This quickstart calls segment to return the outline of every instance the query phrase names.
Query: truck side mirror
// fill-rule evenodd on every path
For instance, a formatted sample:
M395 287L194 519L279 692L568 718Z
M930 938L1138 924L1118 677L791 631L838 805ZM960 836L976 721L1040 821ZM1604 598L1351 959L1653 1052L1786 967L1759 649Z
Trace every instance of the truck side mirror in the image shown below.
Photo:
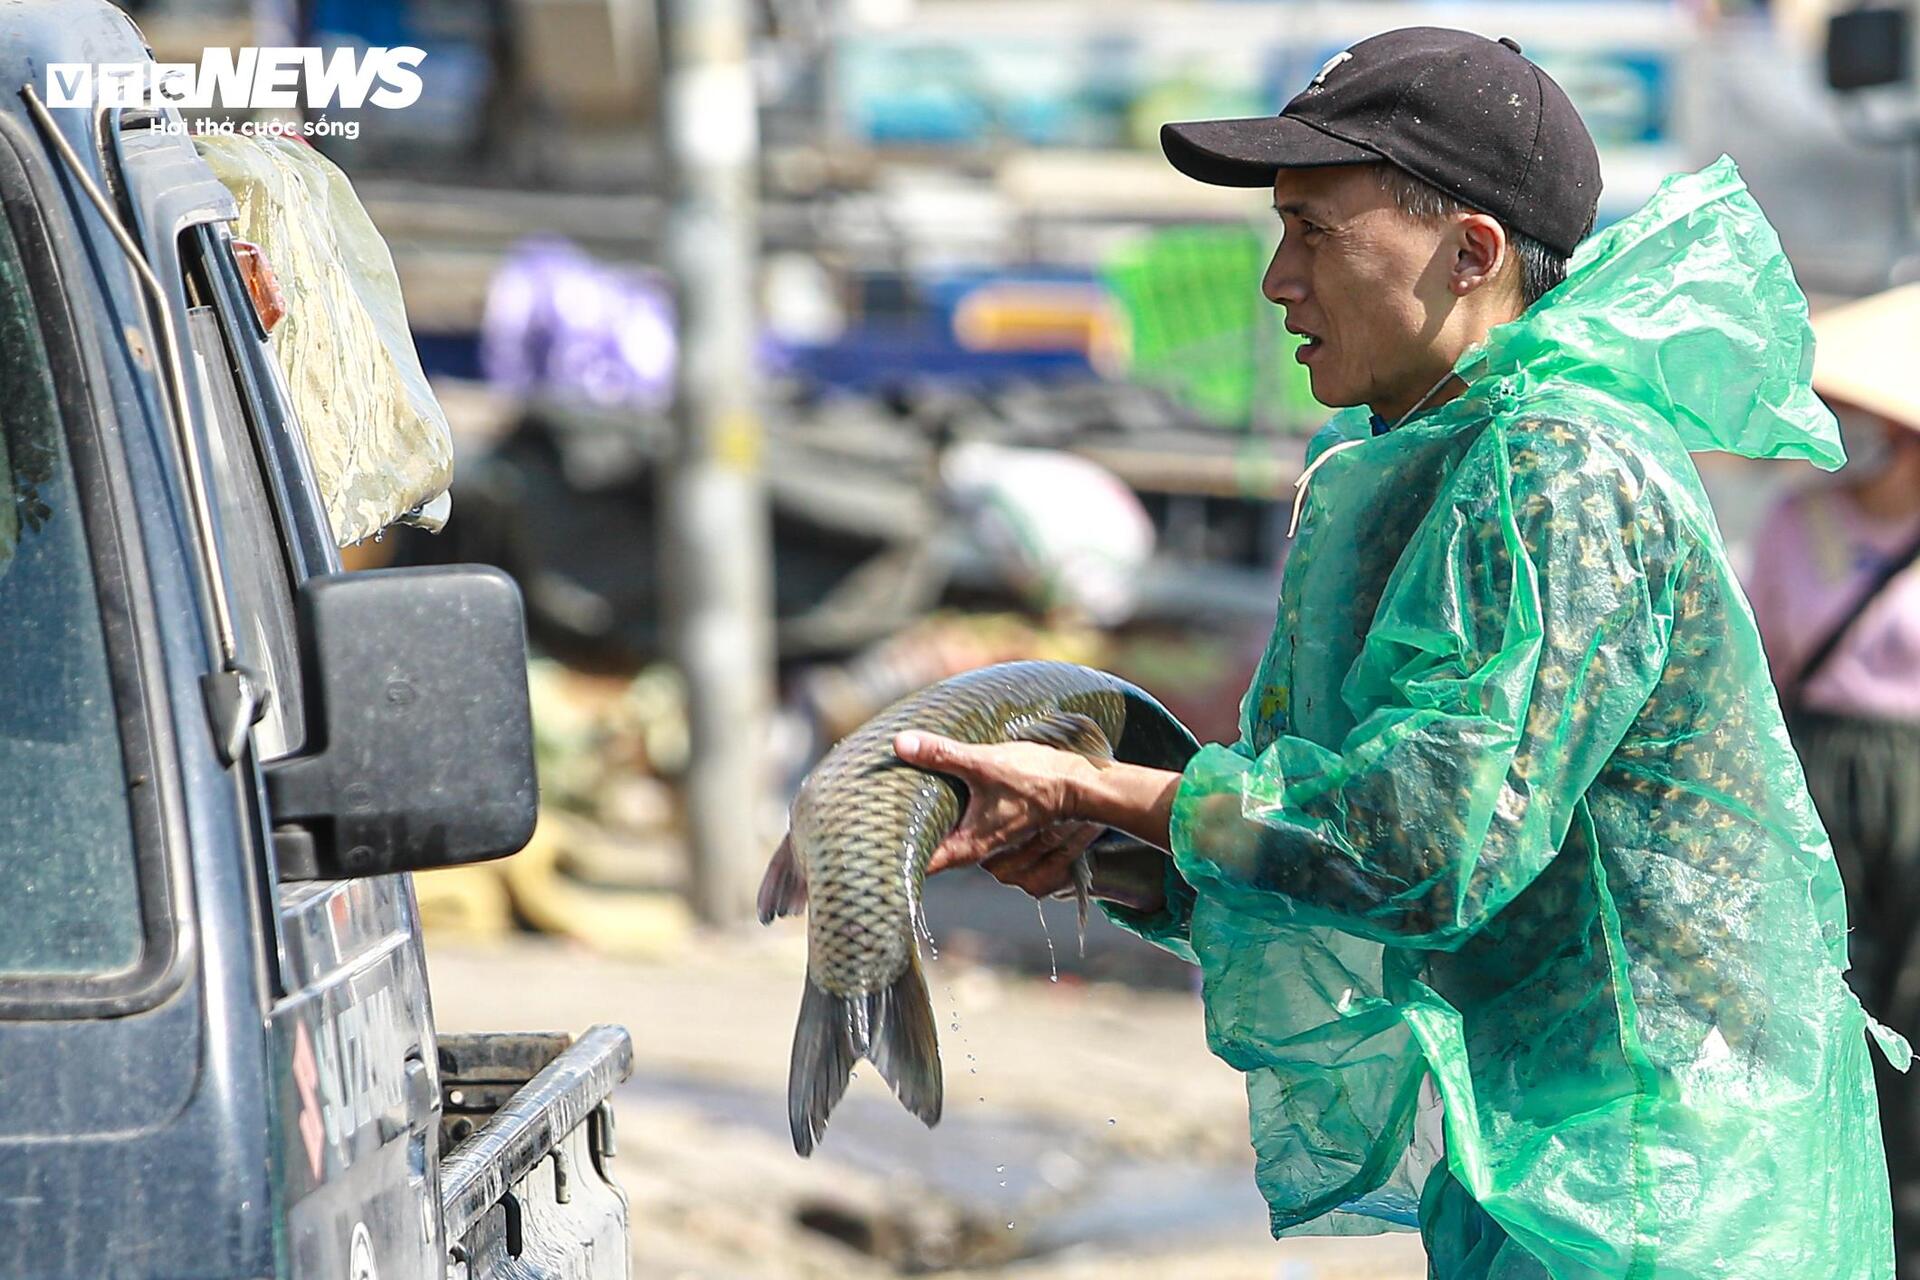
M302 584L296 601L309 739L305 752L264 767L283 875L293 879L367 876L455 865L504 856L524 847L534 828L538 800L527 680L524 623L519 591L511 579L491 567L455 566L379 570L316 576Z

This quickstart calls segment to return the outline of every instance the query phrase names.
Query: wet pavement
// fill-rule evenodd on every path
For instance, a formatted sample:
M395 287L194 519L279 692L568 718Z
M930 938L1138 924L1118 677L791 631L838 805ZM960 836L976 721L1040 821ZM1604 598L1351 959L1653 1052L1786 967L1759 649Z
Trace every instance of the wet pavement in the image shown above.
M965 1098L966 1079L950 1081L949 1112L937 1129L929 1131L888 1097L871 1090L849 1096L835 1112L821 1150L836 1161L881 1179L908 1182L947 1202L966 1220L1008 1224L1024 1254L1042 1254L1087 1245L1118 1251L1142 1245L1161 1247L1182 1237L1250 1236L1265 1230L1266 1212L1245 1164L1137 1157L1073 1125L1048 1121L994 1107L981 1093ZM641 1074L626 1086L622 1099L693 1106L718 1122L752 1127L780 1144L788 1141L784 1096L766 1091Z
M1006 905L1004 924L970 938L934 920L943 955L928 971L941 1026L948 1102L942 1125L930 1132L903 1111L864 1066L812 1160L795 1157L785 1125L786 1063L805 956L797 925L734 935L697 935L663 961L618 961L534 937L487 949L428 942L437 1021L449 1030L580 1029L596 1021L621 1021L634 1033L637 1072L616 1096L621 1147L616 1169L630 1197L636 1275L681 1280L875 1280L900 1275L1066 1280L1418 1280L1426 1271L1414 1238L1271 1241L1252 1178L1241 1079L1206 1052L1199 1004L1190 992L1083 981L1068 905L1049 906L1061 981L1048 981L1046 943L1030 902L987 885L979 901L949 901L976 929ZM1136 942L1092 934L1088 970L1110 971ZM980 964L975 953L991 948L999 965Z

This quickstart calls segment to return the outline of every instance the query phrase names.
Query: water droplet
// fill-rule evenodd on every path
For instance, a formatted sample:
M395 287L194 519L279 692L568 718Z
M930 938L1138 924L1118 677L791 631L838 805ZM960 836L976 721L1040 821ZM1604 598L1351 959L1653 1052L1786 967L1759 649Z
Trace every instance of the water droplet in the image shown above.
M1056 954L1054 944L1044 910L1044 903L1036 898L1035 903L1046 941L1049 955L1050 975L1050 981L1056 983L1059 979Z
M1006 1168L1004 1164L1000 1165L996 1165L994 1171L997 1173L1004 1173Z
M1012 1221L1008 1221L1006 1225L1008 1230L1013 1230L1015 1227L1015 1223Z
M1117 1124L1117 1120L1114 1118L1109 1118L1107 1122L1109 1126L1113 1126Z

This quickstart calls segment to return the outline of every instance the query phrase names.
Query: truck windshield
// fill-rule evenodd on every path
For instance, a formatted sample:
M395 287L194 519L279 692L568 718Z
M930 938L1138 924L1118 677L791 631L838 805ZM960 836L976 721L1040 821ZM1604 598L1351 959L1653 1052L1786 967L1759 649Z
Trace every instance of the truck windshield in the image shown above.
M109 974L130 968L140 960L143 938L131 807L101 612L73 468L35 300L11 226L0 217L0 887L0 982L8 977Z

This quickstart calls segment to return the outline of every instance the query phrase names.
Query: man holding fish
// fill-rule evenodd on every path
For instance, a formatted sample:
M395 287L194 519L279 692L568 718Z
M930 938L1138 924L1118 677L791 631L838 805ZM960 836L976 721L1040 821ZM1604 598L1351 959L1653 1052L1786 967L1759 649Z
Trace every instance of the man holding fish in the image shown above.
M1210 184L1270 189L1284 231L1262 289L1285 312L1319 400L1344 408L1312 442L1273 639L1243 704L1240 740L1172 763L1138 759L1051 703L1042 729L953 734L920 720L891 740L899 761L964 791L966 815L931 855L930 872L974 864L1039 897L1073 888L1079 859L1103 827L1145 842L1093 856L1092 891L1113 918L1202 967L1212 1048L1247 1076L1258 1174L1277 1232L1419 1226L1439 1280L1892 1277L1890 1209L1870 1068L1870 1040L1903 1065L1908 1051L1848 993L1843 889L1782 725L1754 626L1688 453L1708 449L1840 465L1837 430L1807 384L1812 341L1802 297L1776 239L1729 161L1668 180L1644 207L1591 236L1601 179L1593 141L1563 92L1511 42L1419 27L1368 39L1331 59L1278 117L1167 125L1161 143L1177 169Z

